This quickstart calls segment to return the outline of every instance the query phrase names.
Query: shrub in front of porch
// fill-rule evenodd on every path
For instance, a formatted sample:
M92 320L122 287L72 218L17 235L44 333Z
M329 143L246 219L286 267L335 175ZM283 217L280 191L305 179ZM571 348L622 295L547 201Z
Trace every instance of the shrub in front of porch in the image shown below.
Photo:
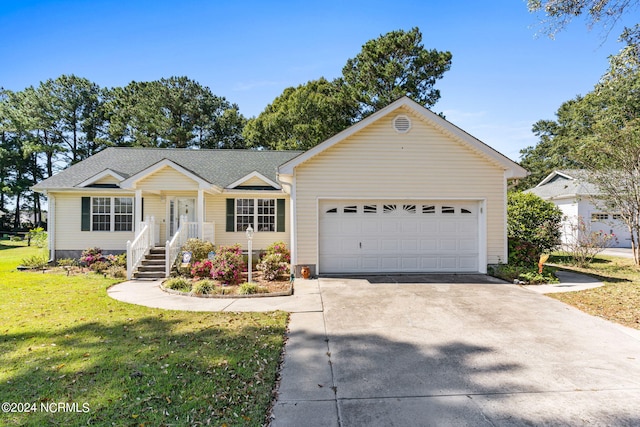
M189 238L182 247L180 251L186 251L192 253L192 262L201 261L208 259L208 254L215 251L215 246L213 243L195 238Z
M216 280L218 280L224 284L233 285L239 284L243 280L242 273L245 267L245 266L242 254L242 250L239 244L227 246L220 246L217 251L212 263L211 277Z
M192 277L203 279L212 278L212 272L213 266L212 261L207 259L203 261L196 261L193 265L190 272Z

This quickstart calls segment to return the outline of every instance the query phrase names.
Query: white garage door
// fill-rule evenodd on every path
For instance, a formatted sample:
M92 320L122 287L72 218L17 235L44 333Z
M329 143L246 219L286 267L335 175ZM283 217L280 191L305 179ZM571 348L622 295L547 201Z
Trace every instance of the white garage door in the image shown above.
M445 201L408 201L386 200L362 201L324 200L320 202L319 253L319 273L429 272L479 272L479 249L478 214L479 204L475 202Z

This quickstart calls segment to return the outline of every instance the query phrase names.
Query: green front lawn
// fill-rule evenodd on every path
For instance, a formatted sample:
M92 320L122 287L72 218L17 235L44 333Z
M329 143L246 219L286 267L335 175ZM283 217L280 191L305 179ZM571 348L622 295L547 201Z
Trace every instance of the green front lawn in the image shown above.
M273 393L288 317L287 313L204 313L169 311L126 304L109 298L105 290L116 281L93 273L67 277L65 273L19 272L14 269L22 259L42 249L24 247L23 243L0 241L0 402L12 402L14 410L23 410L26 403L28 412L0 412L0 426L82 425L154 426L173 425L259 426L265 424Z
M633 263L633 259L605 256L597 256L588 268L581 268L570 266L566 257L555 255L550 258L550 262L563 265L564 268L591 275L598 278L604 282L606 286L587 290L574 292L547 294L551 297L572 305L585 312L636 329L640 329L640 268Z

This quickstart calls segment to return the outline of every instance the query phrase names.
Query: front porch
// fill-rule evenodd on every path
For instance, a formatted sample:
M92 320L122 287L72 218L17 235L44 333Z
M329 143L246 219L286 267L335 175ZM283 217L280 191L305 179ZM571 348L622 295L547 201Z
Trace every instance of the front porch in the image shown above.
M177 223L177 227L170 240L166 240L162 246L160 242L160 224L157 224L154 217L149 217L137 224L135 240L127 242L127 279L142 278L155 279L168 277L171 271L171 267L179 255L180 249L188 239L194 238L209 241L215 244L215 222L189 222L186 215L181 215Z

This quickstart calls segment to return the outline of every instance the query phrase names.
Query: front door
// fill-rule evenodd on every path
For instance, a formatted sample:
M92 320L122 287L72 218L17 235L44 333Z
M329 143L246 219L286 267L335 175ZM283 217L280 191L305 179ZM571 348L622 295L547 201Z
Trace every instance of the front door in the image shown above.
M169 200L169 239L173 237L173 236L180 226L180 218L186 215L187 222L196 222L196 198L185 198L177 197Z

